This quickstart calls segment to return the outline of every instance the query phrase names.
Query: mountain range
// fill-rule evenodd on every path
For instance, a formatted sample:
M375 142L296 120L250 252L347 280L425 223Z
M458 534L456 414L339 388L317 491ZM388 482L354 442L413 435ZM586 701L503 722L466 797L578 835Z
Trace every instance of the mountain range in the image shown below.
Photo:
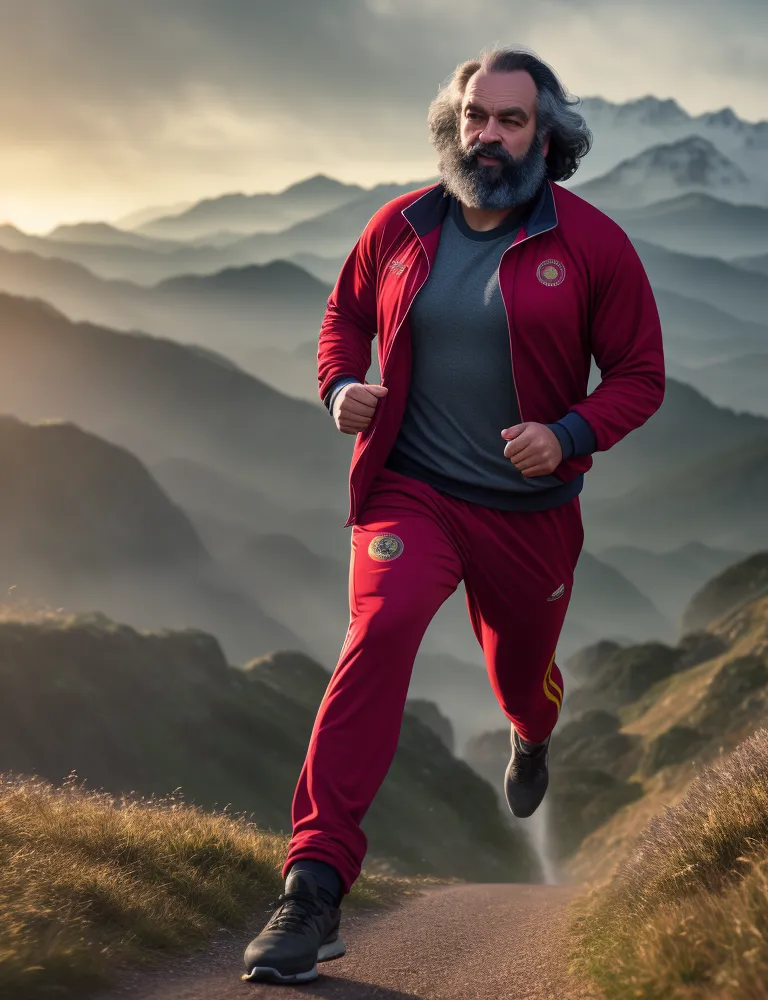
M49 421L29 425L9 415L0 417L0 461L6 485L0 498L0 555L5 591L17 606L26 603L86 611L96 608L109 614L120 614L142 628L183 627L194 623L220 634L230 656L237 662L277 648L309 649L304 639L272 617L212 559L187 515L169 499L133 454L70 423Z
M768 159L768 120L752 122L739 118L730 107L695 115L688 113L674 99L660 99L650 94L641 98L621 103L612 102L599 97L587 97L581 103L580 108L594 136L593 148L583 161L570 183L577 184L605 174L622 161L638 155L654 146L673 144L679 140L696 136L706 139L759 186L764 186Z
M637 208L692 192L702 191L738 203L762 203L766 194L765 185L752 182L745 172L707 139L694 135L666 144L656 145L622 161L601 177L573 186L573 191L604 210Z

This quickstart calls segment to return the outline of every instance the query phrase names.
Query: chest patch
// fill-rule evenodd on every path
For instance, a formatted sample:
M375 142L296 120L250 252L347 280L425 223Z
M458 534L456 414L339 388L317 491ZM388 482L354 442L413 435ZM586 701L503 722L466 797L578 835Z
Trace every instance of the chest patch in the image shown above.
M549 286L556 286L563 282L565 275L565 268L562 262L555 259L549 259L540 263L536 272L538 280L543 284Z

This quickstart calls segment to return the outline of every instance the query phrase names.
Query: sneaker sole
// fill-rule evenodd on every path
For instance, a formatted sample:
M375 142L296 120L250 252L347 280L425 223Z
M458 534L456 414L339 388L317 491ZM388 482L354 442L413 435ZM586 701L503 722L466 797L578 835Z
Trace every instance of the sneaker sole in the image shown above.
M304 972L288 975L283 975L276 968L263 966L256 966L248 973L241 975L241 981L255 981L285 983L307 982L315 980L319 976L317 963L312 969ZM346 952L346 947L340 937L334 941L323 944L318 951L318 963L332 960L342 957Z

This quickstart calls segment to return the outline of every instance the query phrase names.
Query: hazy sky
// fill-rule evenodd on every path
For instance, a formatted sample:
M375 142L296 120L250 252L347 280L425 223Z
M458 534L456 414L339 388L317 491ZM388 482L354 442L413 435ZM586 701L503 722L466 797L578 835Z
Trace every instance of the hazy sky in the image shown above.
M553 66L571 93L620 101L649 94L674 98L692 114L730 105L750 121L767 117L768 0L647 0L635 3L612 0L231 0L0 0L0 218L37 231L61 221L112 218L147 204L166 204L232 190L276 190L318 171L365 184L423 178L434 173L434 157L426 138L425 113L430 99L456 64L490 43L527 45Z

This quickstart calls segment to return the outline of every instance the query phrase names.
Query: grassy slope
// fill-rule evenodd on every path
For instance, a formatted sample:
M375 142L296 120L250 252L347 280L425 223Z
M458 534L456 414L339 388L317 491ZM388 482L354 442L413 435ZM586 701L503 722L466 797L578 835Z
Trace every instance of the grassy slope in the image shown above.
M760 598L712 623L708 631L729 643L726 651L661 680L631 704L625 705L618 711L623 724L620 732L642 738L643 752L639 754L637 768L631 778L642 783L644 796L621 810L586 839L568 867L573 878L590 880L606 878L626 854L638 831L662 808L679 802L700 769L737 746L760 726L768 723L768 597ZM688 733L690 746L672 750L676 735L681 739Z
M654 817L610 882L595 888L575 906L569 941L573 970L591 978L606 1000L673 1000L762 1000L768 980L768 730L761 728L730 754L698 775L679 804Z
M38 779L1 775L0 788L0 995L8 1000L35 1000L48 997L79 998L117 978L123 966L160 960L201 943L220 926L256 932L265 923L266 903L276 900L282 885L280 869L286 846L286 837L264 832L240 815L205 812L174 797L147 799L90 792L71 779L58 788ZM415 880L363 874L344 905L368 905L392 902L416 888Z
M644 796L622 808L586 839L568 867L572 877L591 883L591 891L575 908L571 945L576 968L592 976L608 1000L671 998L746 1000L764 998L768 971L768 906L766 902L768 860L768 732L763 728L768 722L768 597L762 595L708 623L708 632L728 647L695 665L664 678L619 711L623 734L641 743L632 779L642 785Z

